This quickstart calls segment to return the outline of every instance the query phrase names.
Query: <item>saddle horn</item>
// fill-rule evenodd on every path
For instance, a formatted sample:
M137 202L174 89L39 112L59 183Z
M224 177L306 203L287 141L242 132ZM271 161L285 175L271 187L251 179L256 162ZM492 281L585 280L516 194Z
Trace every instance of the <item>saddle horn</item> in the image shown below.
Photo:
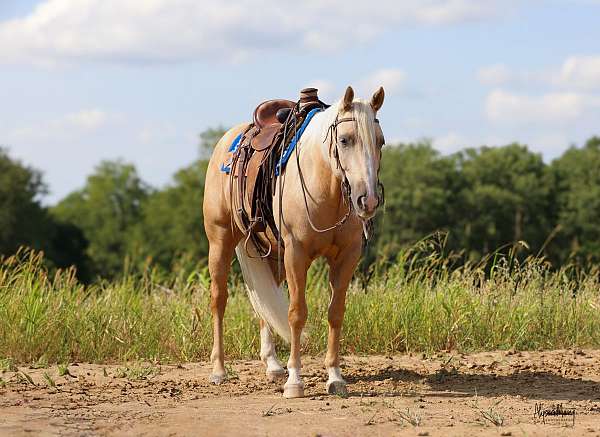
M312 88L305 88L300 91L299 105L300 109L310 104L319 102L318 95L318 89L310 87ZM284 124L287 120L292 109L293 108L280 108L276 114L276 118L279 123Z
M300 91L300 107L304 106L308 104L317 102L319 101L318 96L318 89L314 88L310 87L312 88L305 88Z

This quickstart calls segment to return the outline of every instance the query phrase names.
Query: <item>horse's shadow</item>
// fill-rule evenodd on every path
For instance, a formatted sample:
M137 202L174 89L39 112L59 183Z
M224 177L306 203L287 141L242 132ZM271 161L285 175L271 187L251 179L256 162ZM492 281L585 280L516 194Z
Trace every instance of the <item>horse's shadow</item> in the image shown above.
M506 395L515 396L519 395L526 399L543 400L571 400L575 401L592 400L600 400L600 382L564 377L547 371L520 371L505 375L499 375L492 373L464 373L451 367L450 371L442 369L432 374L423 374L410 370L396 369L392 370L388 369L352 376L346 378L351 387L360 382L371 383L378 381L391 381L392 389L387 391L350 391L350 396L405 396L412 391L414 395L425 397L429 396L444 397L496 397ZM407 388L406 383L413 383L412 388Z

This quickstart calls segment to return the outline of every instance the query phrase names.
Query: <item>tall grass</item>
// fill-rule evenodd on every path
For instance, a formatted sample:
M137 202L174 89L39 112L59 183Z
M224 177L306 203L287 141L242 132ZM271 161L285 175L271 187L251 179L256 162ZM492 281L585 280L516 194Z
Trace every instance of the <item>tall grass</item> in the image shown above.
M521 350L600 346L600 278L597 271L577 274L569 266L554 272L541 259L529 258L520 263L514 256L496 256L489 269L475 264L452 269L452 256L442 256L426 242L399 253L392 261L374 265L366 285L364 280L355 280L348 293L342 348L345 353L369 354L452 349L467 351L516 348ZM141 275L130 274L118 281L85 286L77 281L73 270L58 271L51 276L43 266L42 254L23 252L0 261L0 357L24 363L40 361L57 362L75 361L108 362L143 359L176 362L209 359L212 338L207 269L188 276L180 274L169 279L159 278L150 270ZM240 283L232 283L225 319L225 345L227 358L257 358L259 349L258 324ZM325 263L316 263L309 272L307 295L309 306L308 339L303 351L312 354L322 353L326 348L328 289Z

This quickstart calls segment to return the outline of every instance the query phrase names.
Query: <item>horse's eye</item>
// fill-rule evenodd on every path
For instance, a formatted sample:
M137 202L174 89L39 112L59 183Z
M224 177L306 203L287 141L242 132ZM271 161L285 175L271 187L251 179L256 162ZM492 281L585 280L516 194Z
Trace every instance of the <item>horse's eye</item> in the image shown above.
M348 139L345 137L341 137L339 140L340 144L344 146L347 146L348 144Z

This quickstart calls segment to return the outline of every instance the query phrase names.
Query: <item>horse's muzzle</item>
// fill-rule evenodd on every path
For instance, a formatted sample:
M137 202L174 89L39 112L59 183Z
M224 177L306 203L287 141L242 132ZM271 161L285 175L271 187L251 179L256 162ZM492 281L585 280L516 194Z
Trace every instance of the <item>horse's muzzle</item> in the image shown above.
M378 188L377 193L369 194L366 193L359 196L356 201L357 211L359 217L366 220L372 218L375 214L378 207L384 203L384 190L383 185L378 180Z
M379 200L378 196L374 195L365 195L358 196L357 203L358 211L359 215L364 216L371 217L375 212L379 204Z

